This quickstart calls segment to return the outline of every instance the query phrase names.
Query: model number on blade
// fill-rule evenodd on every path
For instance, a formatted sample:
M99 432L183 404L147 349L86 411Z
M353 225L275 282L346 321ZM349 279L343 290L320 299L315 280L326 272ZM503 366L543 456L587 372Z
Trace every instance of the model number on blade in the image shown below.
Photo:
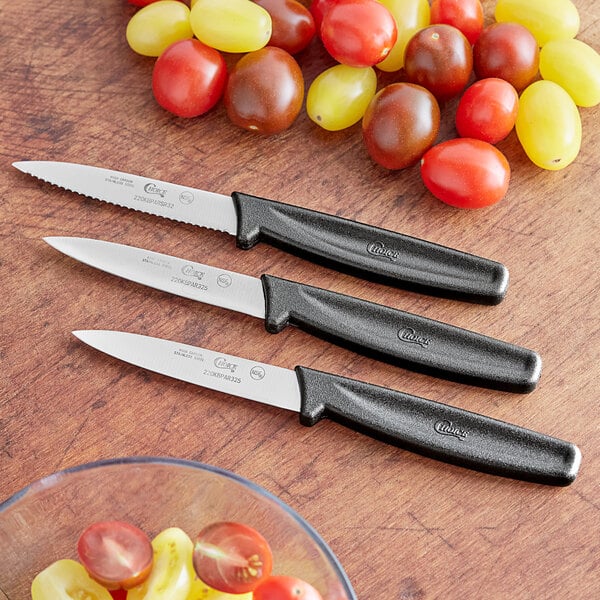
M192 287L199 290L204 291L208 291L208 287L204 284L189 280L176 276L171 276L171 282L185 286Z
M204 369L203 375L215 378L225 380L234 383L238 384L242 382L241 378L229 375L228 374L207 369Z
M159 197L149 197L136 194L133 198L134 201L159 206L165 208L173 209L175 207L174 203L168 202L163 200Z

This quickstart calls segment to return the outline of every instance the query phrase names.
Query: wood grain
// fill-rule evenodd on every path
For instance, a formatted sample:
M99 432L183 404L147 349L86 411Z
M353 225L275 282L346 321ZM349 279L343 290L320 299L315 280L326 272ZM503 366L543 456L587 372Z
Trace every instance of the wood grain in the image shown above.
M466 212L443 205L423 189L417 167L389 173L368 160L358 126L333 134L319 130L303 112L290 130L266 139L234 128L221 105L201 119L181 120L158 108L149 89L153 60L135 55L127 46L123 32L134 9L123 0L32 2L4 2L0 8L2 84L0 94L0 277L2 293L0 339L0 498L5 499L29 482L59 469L101 458L131 455L168 455L210 463L248 477L289 503L319 531L342 562L359 598L366 600L414 600L440 598L585 599L600 598L600 459L598 407L599 350L600 108L582 109L583 143L578 160L562 172L544 172L528 162L513 133L499 145L513 168L508 197L492 208ZM326 421L310 429L300 426L296 416L138 370L86 348L69 334L79 328L122 329L214 348L290 368L302 364L424 396L573 441L584 453L580 475L570 487L558 489L493 477L452 467L388 446ZM105 275L58 254L41 240L45 235L79 235L126 243L255 275L268 272L417 313L535 349L543 356L544 370L538 389L529 395L512 395L446 382L378 363L291 329L270 336L255 319L177 298ZM407 293L333 272L262 245L244 253L229 236L87 200L14 171L10 163L22 159L56 159L94 164L224 193L239 190L348 217L498 260L508 266L512 278L506 300L493 308ZM600 50L600 7L592 0L575 0L583 21L579 38ZM316 42L299 57L308 84L330 61ZM443 106L443 137L452 137L455 101ZM494 2L484 2L488 16Z

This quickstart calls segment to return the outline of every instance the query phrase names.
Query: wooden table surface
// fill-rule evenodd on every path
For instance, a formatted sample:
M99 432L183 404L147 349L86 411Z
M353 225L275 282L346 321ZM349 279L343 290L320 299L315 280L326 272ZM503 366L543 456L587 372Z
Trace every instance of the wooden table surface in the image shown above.
M97 459L132 455L172 456L209 463L251 479L288 503L314 526L338 556L361 600L456 598L589 599L600 597L600 458L598 406L599 344L598 294L600 109L582 109L583 141L580 155L568 169L552 173L538 169L525 158L514 133L498 145L512 165L512 180L506 199L492 208L463 212L440 203L423 188L417 167L391 173L371 163L362 144L360 125L336 134L319 130L303 112L289 131L267 139L233 127L221 105L204 117L188 120L173 117L155 104L150 87L153 59L134 55L125 42L125 26L134 9L123 0L33 2L4 2L0 8L2 86L0 90L0 276L2 295L0 314L0 498L5 499L31 481L61 469ZM121 329L204 346L289 368L299 364L394 388L484 414L574 442L584 455L579 476L571 486L559 488L510 480L450 466L377 441L325 420L313 428L301 427L295 414L194 387L123 364L81 344L69 332L89 328ZM526 395L492 391L440 380L368 359L291 328L271 336L256 319L154 291L86 267L58 253L41 240L46 235L89 236L133 245L254 275L267 272L403 309L535 349L545 364L538 389ZM236 249L234 237L96 202L40 182L11 168L11 162L22 159L49 159L83 162L225 193L240 190L370 223L504 262L512 275L506 300L493 307L429 297L336 273L262 244L247 252ZM576 0L582 23L579 38L600 50L600 6L592 0ZM299 57L308 83L331 62L316 42ZM453 101L443 107L442 138L453 137Z

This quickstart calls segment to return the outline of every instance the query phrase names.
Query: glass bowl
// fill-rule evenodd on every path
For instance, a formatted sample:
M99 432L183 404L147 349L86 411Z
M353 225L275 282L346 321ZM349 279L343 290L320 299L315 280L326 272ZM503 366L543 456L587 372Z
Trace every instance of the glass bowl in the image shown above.
M127 457L95 462L60 471L31 484L0 505L0 600L29 600L31 583L36 574L56 560L63 558L76 558L76 545L80 534L91 522L103 520L125 520L137 525L152 538L162 530L172 526L180 527L193 539L204 526L216 521L238 521L254 527L268 540L273 552L273 573L295 576L311 583L321 594L324 600L356 600L356 596L338 560L316 531L292 509L276 497L253 483L225 470L195 462L176 459L152 457Z

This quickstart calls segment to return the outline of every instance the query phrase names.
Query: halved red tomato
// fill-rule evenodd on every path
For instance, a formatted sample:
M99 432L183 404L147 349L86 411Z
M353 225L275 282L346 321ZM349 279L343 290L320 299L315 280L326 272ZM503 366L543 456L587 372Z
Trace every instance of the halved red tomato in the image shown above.
M77 547L79 557L81 562L91 577L109 589L123 588L128 589L144 581L148 576L151 570L153 562L153 549L147 535L134 525L121 521L104 521L93 523L80 536Z
M271 574L273 560L272 553L268 543L260 533L248 525L234 522L216 522L206 527L199 533L194 546L193 563L198 577L209 586L217 590L233 594L242 594L252 591Z

